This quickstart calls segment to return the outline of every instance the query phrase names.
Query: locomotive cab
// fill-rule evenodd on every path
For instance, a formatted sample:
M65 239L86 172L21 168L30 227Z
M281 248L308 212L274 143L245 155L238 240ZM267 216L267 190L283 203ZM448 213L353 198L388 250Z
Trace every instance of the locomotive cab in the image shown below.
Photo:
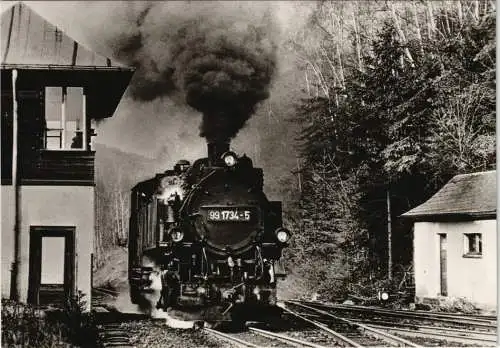
M219 308L218 313L223 317L236 305L253 305L274 306L276 302L276 279L285 276L280 263L282 249L286 247L291 236L289 231L282 226L282 213L281 202L268 200L263 191L263 173L261 168L255 168L250 158L245 155L238 156L230 150L228 143L208 144L208 157L194 162L191 167L187 161L179 161L173 170L157 176L152 180L136 185L132 191L132 215L130 223L129 278L132 293L136 294L151 285L145 279L151 276L151 267L160 275L162 286L161 294L157 306L165 310L172 308L202 308L213 314L209 308Z

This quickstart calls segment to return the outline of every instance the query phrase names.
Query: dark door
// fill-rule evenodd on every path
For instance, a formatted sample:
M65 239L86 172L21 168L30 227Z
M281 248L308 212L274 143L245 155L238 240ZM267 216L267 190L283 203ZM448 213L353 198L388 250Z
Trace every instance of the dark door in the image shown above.
M67 298L73 295L75 286L75 227L49 226L32 226L30 234L30 252L28 300L31 304L38 305L47 305L49 304L61 306Z
M446 234L439 234L440 242L440 294L443 296L447 296L447 238Z

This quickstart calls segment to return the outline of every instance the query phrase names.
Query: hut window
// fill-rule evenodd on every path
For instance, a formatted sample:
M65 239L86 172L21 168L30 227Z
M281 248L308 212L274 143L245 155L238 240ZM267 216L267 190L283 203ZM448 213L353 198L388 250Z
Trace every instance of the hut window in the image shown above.
M85 96L83 88L79 87L45 87L45 119L46 123L45 138L45 148L49 150L85 150L86 140L85 101Z
M479 233L471 233L469 234L464 234L464 256L478 256L482 255L482 235Z

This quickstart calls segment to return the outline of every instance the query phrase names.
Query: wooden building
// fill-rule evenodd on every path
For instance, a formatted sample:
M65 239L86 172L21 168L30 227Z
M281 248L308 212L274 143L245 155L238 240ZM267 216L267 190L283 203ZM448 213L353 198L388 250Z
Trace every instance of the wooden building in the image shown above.
M427 299L437 299L441 297L456 298L463 298L484 308L496 308L497 300L497 248L496 199L497 195L496 170L455 176L440 190L426 202L401 216L414 219L414 263L416 294L416 301L421 302Z
M2 149L1 153L2 245L2 296L41 305L56 302L79 291L87 295L85 300L90 304L91 284L91 254L93 249L95 180L94 175L94 152L91 145L94 122L112 116L132 76L133 71L93 52L78 43L41 17L26 5L18 3L1 15L1 114Z

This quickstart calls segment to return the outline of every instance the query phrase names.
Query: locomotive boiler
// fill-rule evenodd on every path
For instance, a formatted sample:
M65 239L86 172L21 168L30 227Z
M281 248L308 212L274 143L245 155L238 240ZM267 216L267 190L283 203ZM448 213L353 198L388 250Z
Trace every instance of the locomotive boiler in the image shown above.
M222 320L251 319L253 314L262 314L263 310L276 310L276 280L285 276L281 261L282 250L286 247L292 234L282 226L282 205L280 201L269 201L263 191L263 172L261 168L255 168L250 158L245 155L239 156L229 150L229 142L208 143L208 157L196 160L192 165L186 160L179 161L174 168L138 184L132 189L129 240L129 283L132 302L137 303L142 294L150 289L155 275L161 279L161 292L156 306L166 311L170 309L185 310L198 310L205 320Z

